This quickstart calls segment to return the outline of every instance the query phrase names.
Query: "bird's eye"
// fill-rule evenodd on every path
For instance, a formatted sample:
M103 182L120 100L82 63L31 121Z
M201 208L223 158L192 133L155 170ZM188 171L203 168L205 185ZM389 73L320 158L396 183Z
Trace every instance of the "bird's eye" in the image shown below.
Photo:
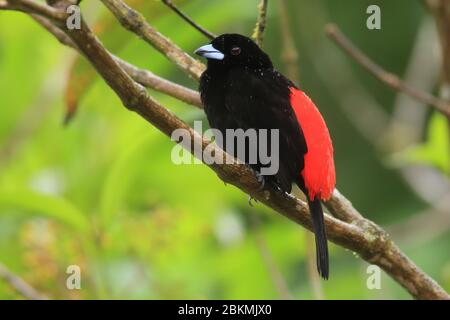
M241 52L241 48L239 47L233 47L230 52L231 52L232 55L236 56L240 54Z

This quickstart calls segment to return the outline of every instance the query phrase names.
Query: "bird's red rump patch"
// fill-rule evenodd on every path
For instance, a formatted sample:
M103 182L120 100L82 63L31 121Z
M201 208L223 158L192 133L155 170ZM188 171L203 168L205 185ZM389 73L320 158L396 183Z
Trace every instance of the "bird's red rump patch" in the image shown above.
M305 156L304 161L304 168L301 173L310 199L318 198L322 200L329 199L334 189L336 180L333 153L333 147L329 132L324 120L316 106L308 96L303 92L295 88L291 88L291 98L290 96L291 105L302 129L306 142L308 151Z

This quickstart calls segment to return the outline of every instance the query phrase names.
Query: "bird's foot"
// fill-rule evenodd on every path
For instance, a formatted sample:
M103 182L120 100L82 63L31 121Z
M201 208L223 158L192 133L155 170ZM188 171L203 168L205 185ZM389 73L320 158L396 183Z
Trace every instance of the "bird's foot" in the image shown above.
M266 180L264 176L259 174L258 176L257 174L258 181L260 184L259 188L256 190L259 192L263 191L266 185Z
M266 181L265 176L261 174L257 171L253 169L252 170L253 172L256 177L259 184L259 186L257 190L257 192L259 192L263 191L266 185ZM256 203L259 201L251 196L249 196L248 202L251 207L253 207L253 201Z
M259 184L259 186L257 190L259 192L263 191L266 185L266 179L264 175L263 175L259 172L253 169L252 170L253 172L256 177Z

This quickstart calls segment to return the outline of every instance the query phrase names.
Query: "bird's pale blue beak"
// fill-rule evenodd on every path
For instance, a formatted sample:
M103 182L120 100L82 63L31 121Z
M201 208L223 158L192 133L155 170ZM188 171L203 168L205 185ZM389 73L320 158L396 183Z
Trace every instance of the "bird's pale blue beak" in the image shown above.
M194 53L198 55L208 59L219 60L223 60L225 56L224 55L223 53L215 48L210 44L206 45L205 45L197 49Z

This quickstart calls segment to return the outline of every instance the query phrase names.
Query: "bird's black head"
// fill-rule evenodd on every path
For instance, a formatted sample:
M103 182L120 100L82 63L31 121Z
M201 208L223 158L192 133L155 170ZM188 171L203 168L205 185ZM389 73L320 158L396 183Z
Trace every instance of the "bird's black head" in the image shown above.
M238 34L223 34L214 39L210 44L201 47L194 52L198 55L208 59L208 67L213 66L220 66L226 68L230 68L238 66L252 68L252 69L269 68L273 66L269 56L253 41L249 38Z

